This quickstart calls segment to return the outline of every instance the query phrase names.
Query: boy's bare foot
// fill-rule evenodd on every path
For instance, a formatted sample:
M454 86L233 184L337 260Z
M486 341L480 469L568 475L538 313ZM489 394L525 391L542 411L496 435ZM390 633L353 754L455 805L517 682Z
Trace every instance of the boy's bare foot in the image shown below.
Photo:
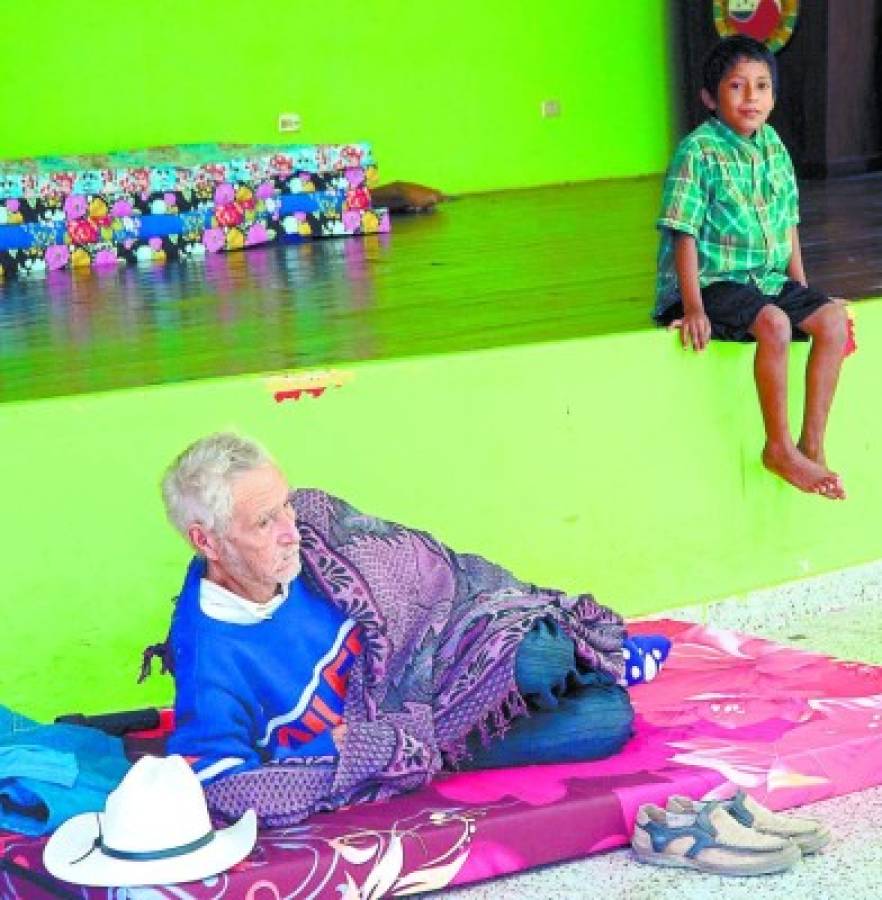
M842 481L840 476L834 473L827 467L825 454L822 447L814 448L801 440L797 445L798 450L809 460L816 463L824 468L834 476L835 483L832 487L828 485L826 490L821 492L834 499L845 499L846 495Z
M822 465L808 458L795 448L779 447L767 443L763 451L762 460L765 467L802 491L809 493L815 493L830 499L846 499L845 491L839 476Z
M797 445L799 452L808 459L826 468L826 463L825 454L823 448L810 445L801 438Z

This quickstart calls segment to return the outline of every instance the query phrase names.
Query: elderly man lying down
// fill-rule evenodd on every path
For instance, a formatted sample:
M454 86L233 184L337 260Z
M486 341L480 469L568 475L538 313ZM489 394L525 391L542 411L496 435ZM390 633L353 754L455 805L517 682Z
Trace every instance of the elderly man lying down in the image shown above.
M166 471L162 486L168 517L195 551L174 610L167 642L145 653L145 672L157 652L175 678L175 727L167 750L186 756L201 780L213 811L231 818L253 807L264 825L289 825L316 811L383 797L422 785L443 768L478 768L591 759L616 753L630 736L633 714L625 689L616 684L622 673L622 619L586 594L574 597L519 581L507 571L475 555L457 554L427 534L363 514L319 490L294 490L266 452L250 440L228 433L205 437L186 449Z

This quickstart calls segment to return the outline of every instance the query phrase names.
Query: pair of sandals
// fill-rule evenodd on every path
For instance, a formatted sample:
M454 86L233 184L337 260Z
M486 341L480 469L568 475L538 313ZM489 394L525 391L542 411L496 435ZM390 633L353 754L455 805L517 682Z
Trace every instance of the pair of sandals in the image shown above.
M774 813L740 790L730 801L697 801L681 796L672 796L664 809L650 803L639 807L632 839L632 849L637 860L648 864L691 869L706 873L740 876L771 874L787 871L805 855L816 852L830 841L830 830L819 820Z

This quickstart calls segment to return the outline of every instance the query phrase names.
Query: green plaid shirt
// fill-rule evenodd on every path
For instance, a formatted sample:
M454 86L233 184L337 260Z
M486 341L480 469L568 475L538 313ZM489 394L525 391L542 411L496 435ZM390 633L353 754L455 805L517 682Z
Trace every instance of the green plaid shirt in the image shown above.
M674 261L674 232L684 232L696 238L700 287L723 280L754 284L765 294L778 295L788 279L786 273L792 250L790 228L799 222L797 185L789 154L772 126L764 125L750 138L743 138L714 116L685 137L676 151L665 180L661 212L657 225L661 232L658 261L655 316L680 299Z

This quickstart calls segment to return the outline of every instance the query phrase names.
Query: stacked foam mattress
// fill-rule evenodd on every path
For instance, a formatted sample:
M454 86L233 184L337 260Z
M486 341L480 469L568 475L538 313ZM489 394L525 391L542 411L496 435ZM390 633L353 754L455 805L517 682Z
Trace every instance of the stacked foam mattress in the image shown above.
M71 267L112 266L120 263L202 258L207 254L241 249L248 246L321 237L376 233L390 230L388 211L371 207L370 187L377 175L370 145L361 143L338 145L255 145L205 144L162 147L100 155L51 157L0 161L0 275L27 275Z

